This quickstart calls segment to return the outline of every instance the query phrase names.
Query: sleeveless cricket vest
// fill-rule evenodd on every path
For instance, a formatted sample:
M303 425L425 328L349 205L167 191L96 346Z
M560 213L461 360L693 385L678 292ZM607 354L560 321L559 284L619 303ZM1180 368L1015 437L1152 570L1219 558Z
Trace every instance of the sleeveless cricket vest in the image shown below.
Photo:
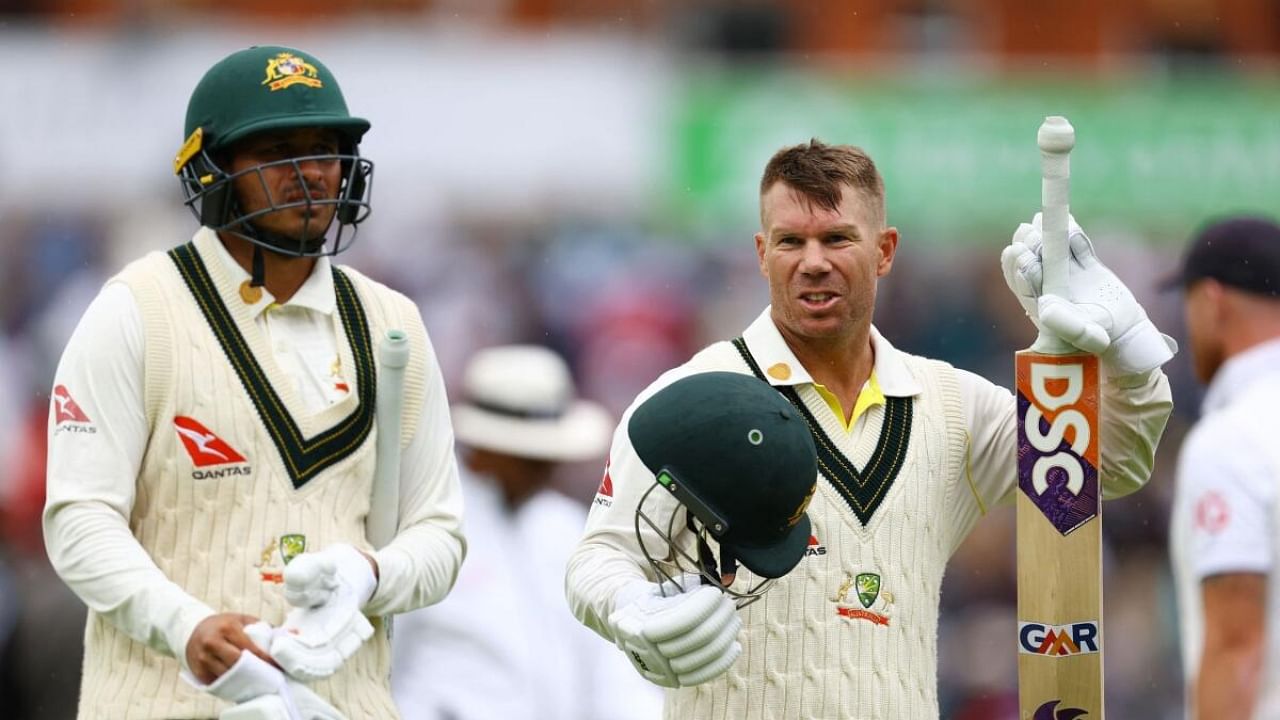
M942 577L957 536L950 513L962 493L970 492L964 480L967 437L955 369L945 363L900 353L905 364L924 390L914 397L892 398L867 410L865 431L855 441L811 384L784 388L802 405L819 449L818 489L807 510L813 529L805 558L756 602L743 609L742 655L726 674L706 684L667 692L665 718L731 719L780 718L803 720L926 720L939 717L936 670L937 621ZM731 343L717 343L689 363L713 369L748 371L747 356ZM746 588L759 581L743 566L736 581Z
M193 242L166 253L153 253L127 266L114 280L128 285L138 304L145 332L145 407L151 430L129 523L133 534L170 581L218 612L247 612L278 627L290 608L282 595L282 568L295 555L340 541L370 551L365 532L375 461L376 346L389 328L403 329L410 338L411 356L405 375L401 447L413 436L424 398L426 335L415 307L408 299L346 267L332 271L338 309L332 314L339 359L350 393L319 413L308 413L285 375L215 250L216 236L202 229ZM226 704L180 680L178 661L130 638L91 610L86 629L80 719L134 719L216 718ZM351 720L397 718L389 686L390 652L385 623L375 621L376 633L333 677L309 685Z

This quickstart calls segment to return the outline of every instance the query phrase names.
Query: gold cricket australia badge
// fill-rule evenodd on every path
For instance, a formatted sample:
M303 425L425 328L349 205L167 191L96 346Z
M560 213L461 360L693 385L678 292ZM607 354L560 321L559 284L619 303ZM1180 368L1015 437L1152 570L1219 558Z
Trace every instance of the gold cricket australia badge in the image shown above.
M304 535L300 534L285 534L280 539L280 551L283 561L286 565L295 557L305 551L306 543L306 539Z
M889 610L894 601L892 593L881 589L881 577L876 573L866 572L855 575L846 573L845 579L831 600L836 604L836 615L844 618L868 621L878 625L888 626L890 622ZM854 597L850 597L851 591Z
M315 66L307 62L297 55L287 52L283 52L269 59L266 69L266 77L261 84L267 85L272 92L297 84L303 84L309 87L318 88L323 87L323 83L318 77L318 72Z
M283 584L283 567L295 557L306 551L306 539L304 534L284 534L278 538L274 536L270 538L260 552L260 557L255 566L258 570L262 582L277 584Z

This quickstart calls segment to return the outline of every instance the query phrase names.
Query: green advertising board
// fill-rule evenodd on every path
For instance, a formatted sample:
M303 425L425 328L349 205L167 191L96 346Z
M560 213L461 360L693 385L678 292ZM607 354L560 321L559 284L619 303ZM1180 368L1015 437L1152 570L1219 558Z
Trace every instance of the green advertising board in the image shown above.
M1045 115L1066 115L1076 128L1077 142L1072 157L1072 207L1087 226L1113 225L1131 228L1159 241L1181 242L1192 228L1211 215L1237 211L1280 213L1280 83L1202 76L1154 81L1119 79L1086 83L1057 80L924 80L904 78L876 82L779 70L769 73L695 74L687 78L675 106L670 204L675 217L703 235L738 232L756 222L758 178L767 159L778 147L817 138L862 146L873 156L886 180L890 223L922 233L932 241L972 241L996 232L1005 233L1039 208L1039 156L1034 137Z

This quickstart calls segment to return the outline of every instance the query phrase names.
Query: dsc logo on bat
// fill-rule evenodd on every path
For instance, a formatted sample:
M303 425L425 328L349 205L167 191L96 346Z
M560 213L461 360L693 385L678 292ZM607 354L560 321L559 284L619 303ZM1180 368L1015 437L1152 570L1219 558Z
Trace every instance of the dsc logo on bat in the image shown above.
M1083 364L1052 364L1033 361L1030 368L1030 381L1032 401L1024 417L1023 429L1028 443L1043 454L1037 459L1031 469L1031 482L1037 494L1044 494L1049 488L1048 475L1051 468L1059 468L1066 473L1066 488L1074 495L1079 495L1083 489L1085 472L1081 460L1089 448L1092 437L1092 430L1088 419L1078 405L1083 395L1085 384ZM1067 450L1061 448L1068 431L1073 434ZM1048 422L1046 411L1057 414ZM1041 427L1047 423L1047 431Z
M1017 357L1018 421L1018 468L1019 486L1061 534L1066 535L1096 516L1098 508L1098 362L1096 357L1088 355L1053 356L1034 353L1019 353Z

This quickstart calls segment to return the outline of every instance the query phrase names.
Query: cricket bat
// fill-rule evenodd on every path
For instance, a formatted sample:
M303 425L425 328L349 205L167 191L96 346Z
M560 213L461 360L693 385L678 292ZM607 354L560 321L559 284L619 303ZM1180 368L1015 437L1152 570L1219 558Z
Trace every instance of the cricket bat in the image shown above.
M1017 449L1018 491L1017 495L1018 661L1019 704L1021 720L1100 720L1104 717L1101 552L1101 515L1099 475L1099 360L1042 331L1031 348L1016 353ZM1069 205L1069 154L1075 143L1074 129L1064 117L1048 116L1037 133L1042 162L1043 292L1070 299L1068 229Z
M366 536L375 549L381 549L396 536L400 501L400 448L403 381L404 370L408 362L410 350L407 335L401 330L388 330L378 349L378 374L375 398L376 403L375 420L377 427L375 467L369 514L366 523Z

